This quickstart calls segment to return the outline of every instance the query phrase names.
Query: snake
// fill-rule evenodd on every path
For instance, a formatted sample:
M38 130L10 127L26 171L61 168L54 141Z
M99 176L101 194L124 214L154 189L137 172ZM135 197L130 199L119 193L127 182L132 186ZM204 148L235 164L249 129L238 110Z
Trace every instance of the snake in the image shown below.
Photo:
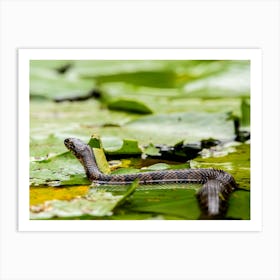
M126 174L118 174L112 175L102 173L98 167L92 148L81 140L76 138L68 138L63 141L66 147L80 162L84 168L87 178L91 181L93 185L128 185L138 180L139 184L183 184L203 184L196 194L202 214L206 219L223 217L227 211L228 205L228 200L231 194L237 187L234 177L226 171L212 168L188 168L172 170L164 170L150 171L138 173Z

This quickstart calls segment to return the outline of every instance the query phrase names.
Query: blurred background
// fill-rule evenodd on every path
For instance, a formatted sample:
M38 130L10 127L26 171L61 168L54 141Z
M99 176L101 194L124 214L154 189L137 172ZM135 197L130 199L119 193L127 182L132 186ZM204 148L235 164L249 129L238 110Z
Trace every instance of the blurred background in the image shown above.
M37 205L54 198L68 200L87 193L89 183L85 178L84 172L78 161L66 152L63 140L69 137L76 137L88 142L92 134L99 135L113 173L139 172L144 168L153 170L188 167L197 168L205 168L212 167L226 170L234 175L240 187L231 200L227 218L249 219L250 174L250 61L170 60L86 61L32 60L30 64L30 167L31 205ZM145 196L140 192L131 207L114 216L122 219L126 217L147 218L157 217L175 219L198 219L199 211L194 195L195 187L191 190L181 189L175 195L182 198L181 204L166 207L166 203L174 201L174 194L165 194L162 202L158 197L164 194L161 190L150 190L150 194ZM147 200L158 201L157 206L147 204ZM189 210L184 205L186 199L191 201Z

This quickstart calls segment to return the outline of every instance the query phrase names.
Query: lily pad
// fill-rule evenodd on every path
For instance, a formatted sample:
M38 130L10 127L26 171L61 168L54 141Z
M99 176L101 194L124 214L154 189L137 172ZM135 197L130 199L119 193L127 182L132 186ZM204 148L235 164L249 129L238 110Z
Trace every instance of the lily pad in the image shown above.
M229 200L229 207L226 216L226 218L237 219L249 220L250 218L250 192L242 190L238 190L234 192L233 192Z
M139 146L137 141L133 139L122 139L115 137L102 137L101 140L106 154L111 155L141 155L142 151Z
M172 88L176 87L176 74L172 71L164 70L166 71L141 71L126 73L115 74L113 75L95 76L95 78L99 84L102 84L108 82L119 82L119 81L131 84L149 87L164 88Z
M165 170L170 168L170 165L169 165L165 163L158 163L153 165L152 165L146 168L148 170L154 171L161 170Z
M88 80L83 80L77 77L61 76L57 71L47 68L31 67L30 78L30 91L31 97L43 97L47 99L51 99L65 97L69 97L69 95L80 96L84 95L95 87L95 82Z
M113 196L111 193L99 191L101 192L91 193L91 198L76 198L70 201L60 200L53 200L45 202L44 204L31 207L31 212L30 219L48 219L56 217L61 217L65 218L70 217L78 217L83 215L98 216L107 216L112 215L112 210L120 199L123 197L121 196Z
M148 138L152 143L161 144L175 144L183 139L187 143L200 141L203 139L213 138L223 140L228 140L233 139L235 134L233 121L228 118L228 114L196 112L190 112L188 113L161 114L144 117L129 122L124 126L125 130L138 135L139 139Z
M228 153L224 156L216 157L210 157L204 158L198 157L191 161L191 168L211 168L222 169L232 174L236 181L240 189L250 190L250 144L243 144L235 147L235 152Z
M106 153L113 158L126 154L138 157L137 160L126 159L126 163L116 167L112 174L122 174L144 172L144 166L153 170L183 167L177 164L159 159L153 161L149 158L141 159L142 146L149 145L143 152L160 158L156 148L157 144L172 146L179 142L187 144L200 143L202 139L233 140L235 136L233 120L227 118L229 112L238 117L243 128L249 129L250 121L250 65L247 61L99 61L32 61L30 76L31 101L30 106L30 180L32 185L42 185L47 189L66 191L73 187L73 191L81 185L90 185L82 166L77 159L66 150L62 141L69 137L77 137L88 143L91 134L99 134L102 141L89 143L95 150L95 155L106 165L98 163L100 169L106 173L110 172L102 146ZM93 216L92 201L78 193L76 199L72 196L57 196L63 203L55 203L58 213L62 213L61 219L178 219L199 219L200 213L195 194L198 187L172 185L167 187L141 186L130 198L114 208L114 198L106 202L100 194L100 203L105 203L105 208L100 206L105 216ZM229 172L235 177L240 189L230 197L227 219L250 219L250 192L246 191L250 189L250 145L235 147L236 151L225 150L203 150L202 157L197 157L191 162L191 166L221 168ZM94 87L101 91L101 97L80 102L70 102L56 103L49 101L55 98L84 95ZM115 195L122 196L127 186L110 191ZM72 65L66 71L57 71L68 65ZM47 99L43 101L34 99L35 96ZM73 209L73 213L67 212L67 206ZM52 189L46 186L60 186ZM48 204L47 209L53 204Z
M159 148L155 147L155 145L151 143L149 145L144 148L143 149L143 153L146 155L155 156L159 156L161 155L160 150Z
M89 190L89 186L85 186L81 185L80 186L62 187L30 187L30 206L44 203L45 201L54 200L70 200L76 198L74 197L84 196Z
M152 110L145 104L139 101L121 98L110 101L108 104L108 107L109 109L120 110L131 112L133 112L143 114L148 114L152 113Z
M249 61L237 61L229 65L227 69L221 73L192 81L185 84L184 88L185 96L192 97L210 98L214 98L241 97L250 97L250 65Z
M117 79L117 75L123 75L137 72L156 71L162 71L165 67L167 61L153 60L76 60L74 62L74 66L71 70L72 73L82 78L93 79L97 77L113 77L110 79Z
M53 200L47 201L42 204L36 205L30 207L30 219L48 219L57 217L64 218L75 217L79 217L84 215L88 215L94 217L98 217L109 216L113 214L113 210L123 204L128 197L134 192L138 185L138 181L131 184L123 195L113 195L112 193L103 191L101 190L91 189L89 193L83 197L78 197L68 201L66 200Z
M84 170L82 166L73 155L69 153L62 154L64 155L54 157L51 161L31 162L30 165L30 184L34 186L43 185L53 186L68 185L77 185L88 184L90 183L87 179L84 174Z
M200 215L200 209L196 197L196 190L192 189L165 189L163 190L153 190L141 191L135 192L133 198L130 202L126 209L129 211L136 211L142 213L148 213L170 215L187 219L198 219Z

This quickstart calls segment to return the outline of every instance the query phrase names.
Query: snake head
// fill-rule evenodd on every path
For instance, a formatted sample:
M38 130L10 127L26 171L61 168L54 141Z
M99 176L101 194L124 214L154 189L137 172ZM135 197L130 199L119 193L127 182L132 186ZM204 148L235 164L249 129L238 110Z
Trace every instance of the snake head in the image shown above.
M80 155L81 152L84 151L87 146L86 144L79 139L75 138L68 138L64 140L64 143L67 148L68 149L76 156Z

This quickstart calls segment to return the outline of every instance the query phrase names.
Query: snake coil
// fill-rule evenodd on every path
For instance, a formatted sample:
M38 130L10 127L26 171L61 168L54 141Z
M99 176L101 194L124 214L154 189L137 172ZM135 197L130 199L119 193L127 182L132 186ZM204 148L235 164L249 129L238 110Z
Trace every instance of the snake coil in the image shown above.
M122 185L131 184L136 179L138 179L140 184L157 184L180 183L198 183L203 185L197 194L197 197L204 217L209 218L222 217L225 213L227 209L227 202L230 194L236 187L236 183L232 175L222 170L212 169L186 169L170 170L146 172L134 174L110 175L101 173L97 165L95 157L91 147L80 140L75 138L67 138L64 142L65 146L72 152L84 167L87 178L95 184L102 185Z

